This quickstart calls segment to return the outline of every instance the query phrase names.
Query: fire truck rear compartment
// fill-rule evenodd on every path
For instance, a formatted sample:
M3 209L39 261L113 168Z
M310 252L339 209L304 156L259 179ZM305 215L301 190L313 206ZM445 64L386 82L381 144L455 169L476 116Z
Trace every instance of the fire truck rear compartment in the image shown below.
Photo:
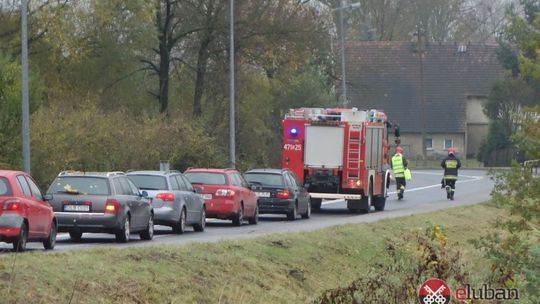
M304 152L305 176L305 183L309 192L321 192L336 193L340 184L340 175L336 169L341 169L343 161L344 133L344 129L342 126L308 125L305 131L305 148Z

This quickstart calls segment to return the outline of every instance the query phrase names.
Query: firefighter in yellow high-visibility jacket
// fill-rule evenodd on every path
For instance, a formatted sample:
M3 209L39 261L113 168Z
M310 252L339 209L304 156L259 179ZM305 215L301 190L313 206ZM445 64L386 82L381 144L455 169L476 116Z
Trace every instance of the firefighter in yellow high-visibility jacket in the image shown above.
M442 183L442 187L446 189L447 195L447 199L454 200L455 185L458 177L458 169L462 166L460 161L455 155L457 151L453 148L448 148L448 156L441 161L441 166L444 170L444 175Z
M403 199L406 185L405 175L404 173L407 168L408 163L406 159L403 155L403 149L399 146L395 148L396 154L392 158L390 163L396 182L396 187L398 196L398 200Z

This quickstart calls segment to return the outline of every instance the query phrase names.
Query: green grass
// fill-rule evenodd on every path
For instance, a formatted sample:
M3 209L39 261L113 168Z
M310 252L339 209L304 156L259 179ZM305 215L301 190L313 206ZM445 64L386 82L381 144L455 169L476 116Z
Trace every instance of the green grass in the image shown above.
M468 207L456 208L432 213L385 220L376 223L339 226L313 232L282 234L277 234L250 240L226 241L217 243L121 249L97 249L64 253L31 252L17 255L5 255L0 257L0 298L2 303L228 303L304 303L314 301L324 290L346 285L364 273L367 267L382 260L386 238L398 238L409 231L424 228L430 223L444 226L450 244L461 248L472 273L485 271L487 265L479 253L466 240L482 236L499 216L506 216L505 212L487 203ZM11 273L13 265L17 271Z

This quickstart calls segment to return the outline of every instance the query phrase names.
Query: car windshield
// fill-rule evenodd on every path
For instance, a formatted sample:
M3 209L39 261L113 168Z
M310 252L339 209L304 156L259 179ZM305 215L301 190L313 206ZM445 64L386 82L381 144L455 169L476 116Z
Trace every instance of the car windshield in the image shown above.
M167 182L165 177L161 176L149 175L128 175L128 178L139 188L145 190L168 190Z
M282 174L262 173L246 173L244 176L247 182L250 183L259 183L263 185L264 186L283 186L283 179L281 175Z
M0 177L0 196L10 196L12 195L8 180L6 178L2 177Z
M79 177L75 177L59 177L52 183L47 192L51 194L57 193L72 194L104 195L109 195L110 191L107 179L98 177L89 177L83 176Z
M220 173L198 172L189 172L185 173L185 175L189 180L192 184L199 184L220 185L225 185L226 183L225 175Z

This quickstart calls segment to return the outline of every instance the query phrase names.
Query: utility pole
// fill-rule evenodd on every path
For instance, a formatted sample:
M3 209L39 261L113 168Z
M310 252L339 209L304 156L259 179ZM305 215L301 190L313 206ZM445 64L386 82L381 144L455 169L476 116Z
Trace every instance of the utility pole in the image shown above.
M422 39L423 33L423 29L417 25L417 33L418 47L419 61L420 83L420 88L421 110L421 118L422 128L421 132L422 140L422 154L423 160L425 165L427 153L426 146L426 109L424 83L423 59L424 55L424 44Z
M23 170L28 173L31 173L30 160L30 155L29 112L28 66L28 48L27 25L27 0L21 0L21 56L22 78L22 142Z
M346 75L345 42L345 28L343 12L344 9L355 8L360 7L360 3L353 3L345 6L343 0L340 0L340 7L333 9L335 10L339 10L340 28L340 35L341 55L341 59L342 81L342 97L343 107L347 107L348 103L347 86Z
M346 75L345 52L345 41L344 18L343 13L344 5L343 0L341 0L340 3L339 16L340 20L341 42L341 58L342 80L342 90L343 102L343 106L345 109L348 105L347 90Z
M229 121L229 154L230 164L231 168L235 168L236 161L235 152L235 62L234 33L234 0L230 0L230 48L229 52L230 66L230 80Z

